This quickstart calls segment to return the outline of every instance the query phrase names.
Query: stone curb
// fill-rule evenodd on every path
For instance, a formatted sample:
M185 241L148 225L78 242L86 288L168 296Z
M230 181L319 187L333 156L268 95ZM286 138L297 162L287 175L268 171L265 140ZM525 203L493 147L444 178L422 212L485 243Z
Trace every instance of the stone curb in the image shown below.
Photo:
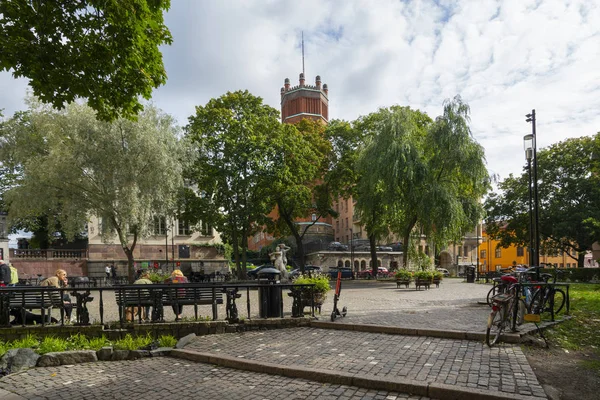
M25 400L26 398L19 395L5 390L0 388L0 399L7 400Z
M540 400L540 397L525 396L512 393L508 393L463 387L432 382L421 382L399 378L387 378L369 377L344 372L318 369L296 366L287 366L235 357L205 353L182 349L174 349L170 352L170 356L195 362L206 363L239 370L283 376L293 378L299 378L324 383L330 383L353 386L369 389L406 393L438 399L461 400Z
M397 335L420 336L424 336L460 340L468 340L485 341L486 333L482 332L454 331L448 330L406 328L399 327L376 325L336 323L331 322L311 321L311 327L324 329L345 330L373 333L383 333ZM502 342L517 344L521 342L521 332L517 333L504 333L501 338Z

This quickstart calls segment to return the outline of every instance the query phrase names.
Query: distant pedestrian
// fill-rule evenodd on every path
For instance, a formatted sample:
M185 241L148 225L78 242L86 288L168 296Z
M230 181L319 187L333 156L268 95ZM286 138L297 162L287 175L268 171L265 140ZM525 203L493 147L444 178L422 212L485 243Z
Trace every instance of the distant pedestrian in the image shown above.
M113 282L114 283L116 282L117 278L117 272L116 268L114 264L111 264L110 269Z
M109 282L111 275L111 269L109 265L107 263L105 267L106 280L107 284Z
M14 267L12 263L9 263L9 265L11 272L11 279L10 284L11 286L15 286L19 281L18 274L18 270Z
M8 263L1 259L0 260L0 286L6 286L11 283L11 271L9 266Z

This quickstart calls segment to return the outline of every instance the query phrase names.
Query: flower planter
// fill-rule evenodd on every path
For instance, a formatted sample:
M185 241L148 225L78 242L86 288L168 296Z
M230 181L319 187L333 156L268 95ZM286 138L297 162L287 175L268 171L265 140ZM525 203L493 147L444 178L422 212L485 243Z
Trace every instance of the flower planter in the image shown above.
M410 279L406 279L398 278L396 280L397 288L400 288L401 286L405 286L405 288L408 288L410 283Z
M432 279L427 279L417 278L415 281L415 285L417 290L420 290L421 287L423 287L427 290L429 289L432 282Z

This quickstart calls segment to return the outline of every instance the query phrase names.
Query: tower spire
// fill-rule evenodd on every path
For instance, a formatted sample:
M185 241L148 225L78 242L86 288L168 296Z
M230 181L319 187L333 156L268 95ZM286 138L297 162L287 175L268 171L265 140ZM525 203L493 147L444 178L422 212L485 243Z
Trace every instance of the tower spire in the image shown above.
M305 73L304 60L304 47L303 30L302 33L302 71L303 75Z

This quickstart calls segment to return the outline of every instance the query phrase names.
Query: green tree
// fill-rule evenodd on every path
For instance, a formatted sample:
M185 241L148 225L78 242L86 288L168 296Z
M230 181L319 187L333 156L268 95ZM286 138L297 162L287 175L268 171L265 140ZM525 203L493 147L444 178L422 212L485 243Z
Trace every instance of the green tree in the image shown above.
M594 136L587 136L565 140L538 151L539 228L541 243L540 253L550 253L554 251L564 251L573 258L572 250L578 251L578 266L583 266L585 252L591 249L594 242L600 241L600 174L600 160L593 155L600 154L600 132ZM520 177L511 175L499 183L499 192L490 194L485 203L487 212L486 229L490 236L500 240L500 245L506 247L513 245L529 245L528 174L526 170Z
M44 146L37 151L26 152L12 161L23 169L19 181L5 194L10 218L28 218L56 214L56 221L48 219L48 232L55 232L58 223L69 239L84 229L85 224L91 216L102 218L102 237L108 242L116 234L120 244L128 259L129 279L133 278L134 250L138 239L150 233L155 215L168 215L175 206L175 197L182 185L181 147L173 119L150 106L140 114L137 122L121 119L111 123L97 120L95 112L87 106L71 104L62 111L57 111L33 102L26 125L14 124L11 131L3 133L27 142L27 138L43 141Z
M163 23L163 14L170 6L170 0L130 0L114 1L92 0L68 1L12 0L0 2L0 70L12 70L15 77L29 77L33 93L43 101L59 109L78 98L87 98L88 105L97 111L99 118L113 120L119 116L133 117L143 108L138 96L149 99L153 90L166 82L166 75L159 46L172 43L171 34Z
M473 138L469 128L469 107L458 97L444 103L444 113L433 121L424 113L405 107L395 107L381 110L372 118L367 128L372 132L358 163L360 172L359 187L366 188L358 193L357 204L362 216L367 217L383 210L371 229L376 236L384 235L386 225L403 239L403 249L409 249L411 233L417 226L434 243L442 245L452 240L458 240L482 217L482 208L479 202L489 186L483 148ZM407 266L409 252L404 250L403 265ZM376 265L376 259L372 249L373 264Z
M319 122L304 119L295 125L283 124L284 134L283 140L280 144L280 151L278 159L273 165L273 179L271 183L270 197L277 206L277 217L275 221L275 233L281 235L291 235L294 239L296 247L296 254L301 271L304 271L305 259L303 240L310 227L329 215L337 215L332 208L333 194L336 190L331 186L335 183L327 179L327 172L329 168L331 144L326 137L324 125Z
M278 118L278 111L269 106L263 104L262 99L254 96L247 91L236 91L211 100L204 106L196 106L196 114L190 117L187 129L187 135L193 144L196 154L192 168L188 173L191 180L198 188L201 194L195 201L190 197L190 204L196 204L196 217L210 221L232 244L234 257L240 279L246 274L246 250L248 246L248 237L253 234L258 227L266 223L268 219L266 215L273 209L273 204L269 199L269 193L272 189L273 170L283 156L284 130L291 128L282 126Z

